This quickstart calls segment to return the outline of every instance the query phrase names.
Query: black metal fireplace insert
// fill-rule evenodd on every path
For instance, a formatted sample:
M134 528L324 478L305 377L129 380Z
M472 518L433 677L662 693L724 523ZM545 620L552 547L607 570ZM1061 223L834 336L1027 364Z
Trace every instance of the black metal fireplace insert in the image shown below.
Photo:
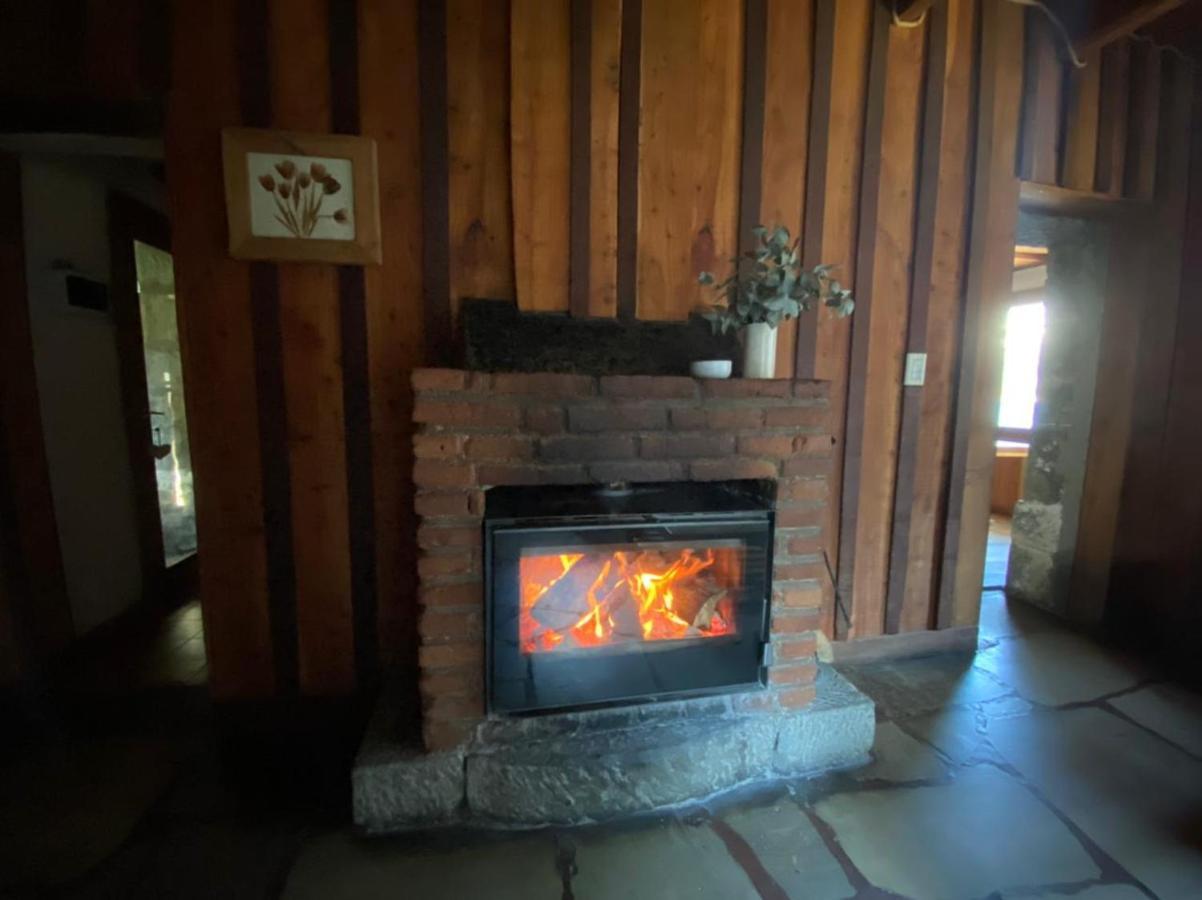
M762 687L771 585L774 483L765 481L669 483L602 487L498 487L487 492L485 515L486 677L489 712L524 713L616 703L629 703Z

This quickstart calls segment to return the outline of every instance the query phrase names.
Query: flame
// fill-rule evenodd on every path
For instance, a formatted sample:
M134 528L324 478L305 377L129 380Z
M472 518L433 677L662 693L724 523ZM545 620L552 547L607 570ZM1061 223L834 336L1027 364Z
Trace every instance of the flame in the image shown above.
M618 643L705 638L734 633L733 601L741 585L741 556L735 548L710 548L699 552L694 549L569 553L523 556L519 563L520 597L519 631L522 650L527 653L601 646Z

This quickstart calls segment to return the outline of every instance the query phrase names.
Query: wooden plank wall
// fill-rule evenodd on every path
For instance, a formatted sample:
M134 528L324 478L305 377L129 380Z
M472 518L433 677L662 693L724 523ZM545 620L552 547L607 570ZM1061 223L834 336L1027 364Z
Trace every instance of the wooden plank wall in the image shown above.
M682 320L702 298L695 276L732 256L755 219L786 225L801 237L806 263L834 262L860 302L851 321L823 314L782 331L778 374L829 379L838 416L832 502L822 541L835 578L826 594L822 628L832 637L862 637L976 623L971 574L983 554L985 511L962 487L989 481L984 425L996 400L993 290L1004 276L1020 146L1023 169L1056 180L1061 169L1061 68L1051 36L1038 31L1024 67L1022 11L990 0L950 0L935 5L916 27L900 28L875 0L427 0L218 0L211 4L177 4L168 161L192 416L205 603L215 691L222 697L344 693L371 681L381 662L412 663L414 623L409 371L429 362L455 362L455 313L465 297L515 301L524 309L564 314ZM385 264L364 269L235 262L226 257L218 130L237 124L363 133L377 139ZM1087 87L1097 67L1070 93L1095 135L1091 160L1076 135L1066 144L1106 190L1144 184L1147 153L1112 94ZM1143 53L1129 51L1129 108L1161 110ZM928 353L926 386L901 386L904 352ZM959 359L986 360L966 382ZM1122 79L1106 48L1105 84ZM1018 129L1018 99L1036 131Z

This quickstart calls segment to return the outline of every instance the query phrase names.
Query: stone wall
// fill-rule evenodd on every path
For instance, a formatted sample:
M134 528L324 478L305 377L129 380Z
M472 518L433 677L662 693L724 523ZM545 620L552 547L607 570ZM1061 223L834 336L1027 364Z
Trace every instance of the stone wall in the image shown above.
M484 493L491 486L742 479L770 479L778 481L771 627L775 663L769 670L769 689L736 696L739 709L772 712L806 707L814 697L816 629L829 580L820 545L833 443L826 383L783 380L700 381L686 377L484 373L441 369L415 370L415 507L419 516L420 642L419 657L424 739L427 750L444 750L463 744L484 715L482 537Z

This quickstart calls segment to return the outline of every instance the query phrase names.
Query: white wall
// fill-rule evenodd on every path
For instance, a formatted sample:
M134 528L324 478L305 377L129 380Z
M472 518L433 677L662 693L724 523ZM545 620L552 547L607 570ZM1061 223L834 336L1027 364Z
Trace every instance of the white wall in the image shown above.
M109 255L106 201L110 184L161 204L154 181L145 174L145 164L117 160L22 155L22 179L26 264L34 351L51 484L62 549L66 583L77 635L83 634L139 601L142 589L133 475L125 433L115 332L110 315L67 306L63 274L51 268L56 261L67 261L77 273L108 283Z

